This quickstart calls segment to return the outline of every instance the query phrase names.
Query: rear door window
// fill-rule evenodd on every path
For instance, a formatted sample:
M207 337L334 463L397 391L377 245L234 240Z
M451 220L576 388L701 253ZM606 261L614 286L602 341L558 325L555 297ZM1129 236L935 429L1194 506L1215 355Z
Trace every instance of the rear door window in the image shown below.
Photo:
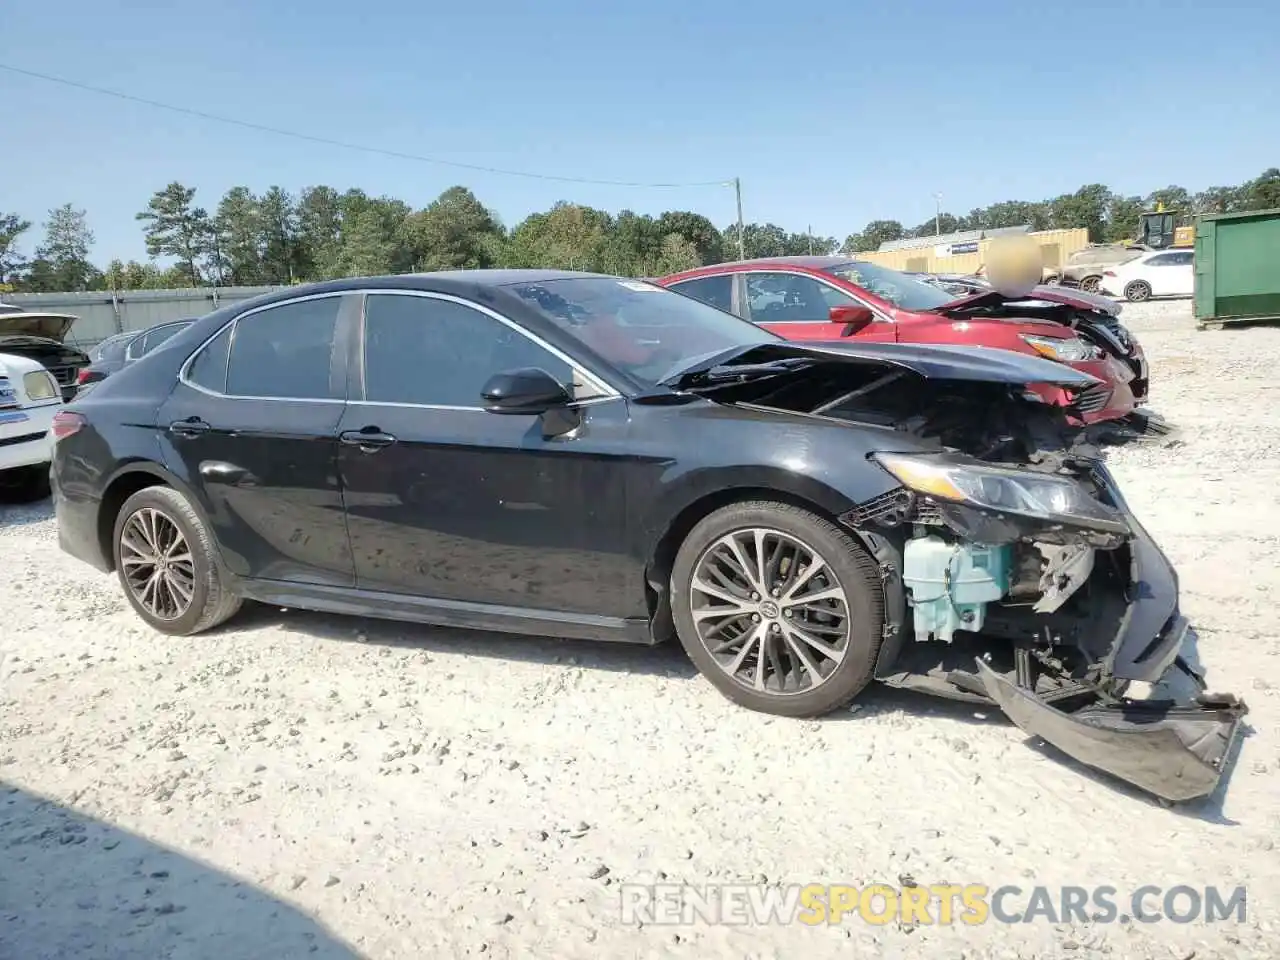
M227 369L226 393L231 396L288 399L341 399L340 393L331 382L336 325L342 297L336 295L277 305L239 318L233 332Z
M727 312L732 312L732 290L733 278L732 274L722 274L686 280L671 285L670 289Z

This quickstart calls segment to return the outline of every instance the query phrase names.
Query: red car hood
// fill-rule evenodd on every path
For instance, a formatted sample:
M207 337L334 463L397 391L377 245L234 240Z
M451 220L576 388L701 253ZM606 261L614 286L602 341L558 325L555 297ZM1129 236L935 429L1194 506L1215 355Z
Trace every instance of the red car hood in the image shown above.
M1063 305L1076 309L1100 312L1115 317L1121 312L1122 306L1109 298L1083 291L1056 286L1038 285L1029 295L1017 297L1009 296L994 290L988 290L960 298L936 308L936 312L945 313L961 312L1004 305L1013 305L1037 301Z

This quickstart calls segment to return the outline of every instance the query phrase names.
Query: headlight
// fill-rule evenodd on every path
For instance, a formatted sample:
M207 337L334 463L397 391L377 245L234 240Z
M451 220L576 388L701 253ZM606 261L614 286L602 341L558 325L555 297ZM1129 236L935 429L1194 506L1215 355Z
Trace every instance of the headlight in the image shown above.
M1103 531L1127 533L1129 529L1122 513L1090 496L1081 484L1070 478L972 463L955 462L944 457L889 454L874 454L874 459L908 489L940 500L965 504L984 510L1076 525Z
M46 371L33 371L25 375L23 381L24 390L31 401L38 401L52 399L60 396L60 389L51 374Z
M1060 362L1078 362L1096 359L1101 354L1095 346L1077 337L1073 337L1064 339L1023 334L1021 338L1042 356Z

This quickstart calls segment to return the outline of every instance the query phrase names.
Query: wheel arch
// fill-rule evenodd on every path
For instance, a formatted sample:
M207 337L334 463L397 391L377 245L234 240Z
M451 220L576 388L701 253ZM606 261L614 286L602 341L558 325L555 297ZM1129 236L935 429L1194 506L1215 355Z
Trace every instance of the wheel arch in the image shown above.
M208 529L212 529L208 516L200 500L186 483L162 465L149 461L134 461L118 467L105 486L99 505L96 526L98 545L110 572L115 570L114 528L121 508L128 499L140 490L156 486L170 487L183 495ZM215 551L220 567L225 571L215 540Z
M758 500L774 501L807 510L848 530L859 539L874 557L877 551L864 533L841 522L839 517L855 504L847 496L819 481L790 474L779 477L766 474L729 484L690 490L668 513L669 520L661 527L648 550L645 573L647 602L653 636L660 641L675 639L675 629L670 610L670 579L676 555L687 536L700 521L715 511L736 503Z

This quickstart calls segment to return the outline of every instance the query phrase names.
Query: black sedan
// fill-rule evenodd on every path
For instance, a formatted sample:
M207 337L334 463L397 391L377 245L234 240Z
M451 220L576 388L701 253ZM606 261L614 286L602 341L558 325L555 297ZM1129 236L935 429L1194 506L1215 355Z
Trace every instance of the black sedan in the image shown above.
M1171 705L1123 698L1128 683L1186 674L1175 572L1133 516L1084 433L1025 386L1045 382L1080 391L1096 381L1061 364L981 347L792 344L730 314L642 281L551 271L481 271L344 280L281 291L204 317L58 414L53 480L62 547L118 579L137 614L162 633L192 635L225 621L245 601L475 628L649 644L677 637L704 676L733 701L787 717L821 715L847 702L872 681L999 706L1018 724L1093 765L1175 800L1211 791L1245 708L1230 698Z

